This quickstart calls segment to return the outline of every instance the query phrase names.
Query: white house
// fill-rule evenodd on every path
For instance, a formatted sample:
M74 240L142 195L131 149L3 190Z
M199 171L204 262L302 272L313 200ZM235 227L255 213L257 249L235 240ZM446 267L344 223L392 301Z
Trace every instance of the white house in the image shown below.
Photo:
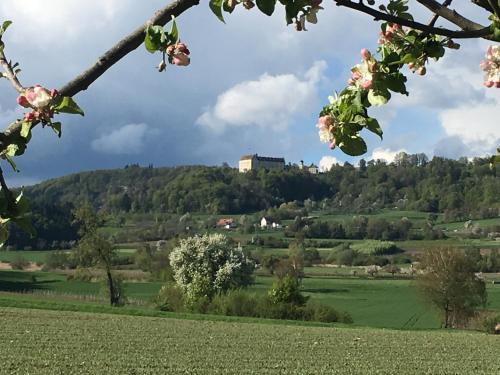
M261 220L260 224L261 228L265 229L266 228L268 227L267 219L264 216Z

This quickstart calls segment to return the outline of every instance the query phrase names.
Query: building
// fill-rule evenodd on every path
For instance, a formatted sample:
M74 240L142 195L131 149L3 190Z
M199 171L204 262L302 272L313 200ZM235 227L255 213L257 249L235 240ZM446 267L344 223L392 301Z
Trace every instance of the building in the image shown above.
M246 172L251 170L262 169L276 169L283 170L285 166L285 159L283 158L268 157L260 156L257 153L252 155L245 155L240 158L239 165L239 172Z
M318 174L319 172L319 167L312 163L310 166L305 166L303 160L301 160L299 165L299 169L302 170L307 170L309 173L314 174Z
M266 229L268 226L267 220L264 216L261 220L260 225L262 229Z
M232 218L221 218L217 221L216 226L220 228L231 229L236 227L236 224Z

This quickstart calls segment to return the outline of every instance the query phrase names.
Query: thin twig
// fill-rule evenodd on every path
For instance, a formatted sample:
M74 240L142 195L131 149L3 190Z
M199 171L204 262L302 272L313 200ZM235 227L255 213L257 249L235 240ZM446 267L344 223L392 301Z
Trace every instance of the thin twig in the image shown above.
M3 74L11 83L16 90L20 93L24 91L25 89L20 82L13 68L11 63L6 57L3 49L1 49L0 52L0 65L2 66L3 70ZM4 43L1 40L0 43Z
M355 2L348 0L334 0L337 6L344 6L373 16L375 20L383 20L409 27L426 32L439 35L446 36L458 39L475 38L484 38L489 39L491 32L489 28L478 24L472 23L477 26L461 30L454 30L438 27L433 27L417 22L390 15L376 10L360 2ZM443 12L440 10L439 15L447 19L449 18L443 16ZM423 0L416 0L422 3ZM437 3L440 8L441 4Z
M439 17L439 14L434 14L431 20L428 25L432 27L434 27ZM451 4L453 0L445 0L442 4L443 7L447 7Z

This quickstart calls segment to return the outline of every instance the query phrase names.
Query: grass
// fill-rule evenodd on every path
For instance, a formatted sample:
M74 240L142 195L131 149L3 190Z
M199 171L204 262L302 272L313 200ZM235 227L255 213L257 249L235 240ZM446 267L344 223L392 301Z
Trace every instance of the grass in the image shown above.
M45 262L47 255L53 251L51 250L42 250L38 251L0 251L0 262L10 262L20 256L31 262Z
M498 373L500 369L500 342L497 337L471 332L424 331L412 332L372 329L340 328L259 324L238 322L200 321L68 312L1 308L0 343L2 350L2 374L162 374L178 373L201 374L390 374L417 374Z
M302 291L313 300L330 305L341 311L345 311L351 314L355 325L391 328L420 329L439 328L439 320L434 310L428 307L419 297L413 285L411 280L392 279L388 278L378 279L343 277L324 277L316 276L303 279ZM67 281L65 275L56 273L40 272L0 271L0 291L13 292L24 292L43 291L50 292L54 294L82 296L100 296L101 283L96 283L77 281ZM148 303L156 296L162 284L161 282L135 282L125 284L126 296L131 299ZM500 310L500 285L488 283L487 288L490 302L489 309ZM270 277L259 276L250 290L257 293L266 293L274 280Z

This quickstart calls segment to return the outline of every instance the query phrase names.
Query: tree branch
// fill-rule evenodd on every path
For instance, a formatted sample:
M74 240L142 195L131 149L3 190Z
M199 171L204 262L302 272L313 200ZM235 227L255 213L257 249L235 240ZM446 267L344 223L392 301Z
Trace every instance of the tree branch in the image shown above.
M439 17L439 15L438 14L434 14L430 22L429 21L429 26L434 27ZM442 5L443 7L447 7L451 4L453 0L445 0Z
M337 6L344 6L373 16L375 20L383 20L409 27L432 34L440 35L458 39L473 38L482 38L489 39L491 32L489 28L476 24L478 28L459 30L451 30L439 27L434 27L417 22L397 17L381 12L362 3L354 2L350 0L334 0ZM446 18L440 12L438 15ZM420 2L425 0L416 0ZM441 6L438 2L437 5Z
M427 8L434 13L454 24L460 27L463 31L476 30L480 30L485 28L485 27L466 18L461 15L454 10L448 8L440 4L434 0L416 0L421 4Z
M146 22L116 44L99 58L96 63L59 89L59 93L64 96L73 96L81 91L85 90L98 78L111 67L129 53L138 48L143 43L145 35L145 29L150 25L159 25L163 26L169 22L172 16L177 16L192 7L199 4L199 0L176 0L157 12Z

